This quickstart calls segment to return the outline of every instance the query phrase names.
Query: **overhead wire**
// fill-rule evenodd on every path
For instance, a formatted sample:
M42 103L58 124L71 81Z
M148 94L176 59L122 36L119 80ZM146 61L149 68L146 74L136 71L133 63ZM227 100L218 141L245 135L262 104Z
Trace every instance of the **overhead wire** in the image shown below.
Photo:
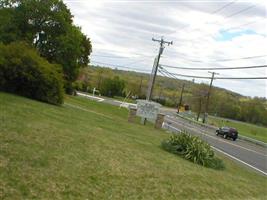
M252 5L248 7L236 12L237 13L234 13L228 16L224 17L224 19L229 18L230 18L244 12L253 8L257 6L256 5Z
M228 3L216 10L209 14L215 14L219 12L225 8L231 5L232 4L236 3L238 0L234 1L232 1Z
M212 79L212 77L203 76L189 75L174 73L170 72L162 67L160 68L162 69L170 74L172 74L176 76L187 77L192 78L207 79ZM228 80L233 79L240 80L244 79L242 80L249 79L267 79L267 77L214 77L214 79L230 79Z
M143 70L136 68L129 67L122 65L117 65L103 62L93 61L92 62L94 63L103 65L107 66L111 66L121 68L127 69L136 70L140 72L145 72L143 73L151 72L148 70Z
M220 33L224 33L230 30L232 30L240 28L244 26L245 26L256 23L257 22L265 20L266 19L260 19L262 20L257 20L250 22L246 23L236 26L231 27L220 31ZM213 33L207 33L209 34L204 34L192 39L190 39L191 43L193 39L193 41L194 41L200 38L206 37L208 36L212 36L215 34ZM176 54L180 54L186 57L188 56L185 53L181 52L174 51L168 50L170 52Z
M240 14L247 11L248 10L253 9L251 8L256 7L256 5L252 5L243 9L233 13L227 16L226 16L222 18L227 19ZM189 31L191 31L191 32L195 30L197 30L200 28L195 28ZM184 30L184 28L183 28L178 31ZM219 20L215 21L215 22L219 22L217 21ZM216 13L211 14L213 15ZM224 23L226 22L224 21L223 21Z
M210 13L212 15L214 15L227 7L234 3L238 1L238 0L234 1L228 3L217 9ZM186 25L180 29L178 30L180 31L185 29L190 27L187 25Z
M192 70L233 70L246 69L261 68L266 68L267 66L267 65L252 66L238 67L219 67L215 68L215 67L210 68L194 67L195 68L191 67L180 67L168 65L162 64L159 66L164 66L164 67L177 69Z
M220 59L215 59L207 62L201 61L203 60L188 59L180 57L177 59L180 59L191 62L196 63L215 64L212 62L225 62L239 60L247 60L252 59L266 57L267 59L267 55L259 55L257 56L242 57L238 58Z

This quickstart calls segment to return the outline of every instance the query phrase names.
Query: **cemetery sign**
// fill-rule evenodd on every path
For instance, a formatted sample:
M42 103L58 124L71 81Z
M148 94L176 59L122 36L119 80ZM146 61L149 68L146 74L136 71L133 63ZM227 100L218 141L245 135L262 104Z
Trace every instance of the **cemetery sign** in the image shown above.
M137 110L136 115L142 117L142 118L155 119L157 118L157 115L159 112L161 105L157 103L151 101L143 100L137 100Z

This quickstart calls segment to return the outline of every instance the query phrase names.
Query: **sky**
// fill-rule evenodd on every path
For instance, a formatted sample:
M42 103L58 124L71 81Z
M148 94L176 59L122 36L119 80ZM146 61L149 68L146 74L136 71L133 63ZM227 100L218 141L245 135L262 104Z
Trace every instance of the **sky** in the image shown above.
M258 66L267 64L267 42L266 38L267 32L267 3L263 0L248 0L244 1L238 0L201 0L188 1L170 0L102 0L64 0L74 17L74 23L81 27L82 32L91 39L93 50L90 57L91 63L118 68L150 73L152 69L155 56L158 55L159 43L152 41L152 37L159 40L162 36L166 41L173 41L173 45L166 45L160 61L160 65L165 65L181 67L195 67L202 68ZM226 80L214 79L213 85L228 89L246 96L252 96L267 97L267 80ZM253 68L255 69L229 70L211 70L219 74L214 77L267 77L267 68ZM202 76L212 76L207 70L189 70L164 67L171 73ZM209 79L194 79L198 83L202 82L209 83ZM191 80L193 78L176 77L180 79Z

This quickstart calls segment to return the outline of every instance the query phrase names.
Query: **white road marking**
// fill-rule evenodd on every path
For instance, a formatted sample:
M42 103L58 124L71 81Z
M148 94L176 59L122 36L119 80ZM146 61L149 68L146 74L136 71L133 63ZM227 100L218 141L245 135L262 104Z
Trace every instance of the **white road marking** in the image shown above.
M124 107L128 108L130 106L137 107L137 104L125 102L120 101L116 100L114 100L114 102L119 103L120 103L120 107Z
M251 149L246 148L239 145L234 144L222 139L220 139L217 137L212 136L208 134L206 134L202 131L204 130L201 130L200 133L206 136L222 142L229 144L233 146L235 146L239 148L244 149L248 151L250 151L257 154L267 157L267 155L265 154L260 153ZM169 119L167 119L173 123L178 124L178 125L181 124L181 123L173 121L174 120Z
M267 173L249 164L231 155L213 146L211 146L212 148L221 153L222 153L231 158L238 161L238 162L242 162L240 163L247 165L249 167L250 167L259 172L262 173L267 176ZM174 129L176 128L168 124L168 126L174 128Z
M162 125L163 128L166 127L170 127L176 131L181 132L181 130L175 127L171 126L167 123L162 122L164 123ZM168 128L166 129L170 130Z
M233 159L234 159L252 168L257 171L262 173L267 176L267 173L249 164L231 155L213 146L210 146L217 151L222 153L232 158Z
M93 96L86 94L78 92L77 91L77 95L82 96L93 99L98 100L96 101L101 102L105 100L105 99L99 97Z

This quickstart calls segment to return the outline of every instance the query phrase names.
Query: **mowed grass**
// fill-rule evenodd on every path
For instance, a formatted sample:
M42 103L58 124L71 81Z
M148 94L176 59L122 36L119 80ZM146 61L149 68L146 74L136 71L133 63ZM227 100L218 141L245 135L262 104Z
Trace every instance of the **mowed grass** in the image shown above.
M128 124L127 119L127 110L77 97L66 97L64 106L55 106L0 92L0 199L9 199L13 200L20 199L90 199L179 199L265 199L266 195L267 178L239 165L232 161L223 157L226 167L225 171L218 171L196 165L177 156L169 153L161 149L160 142L170 136L163 131L155 130L151 125L147 126L136 124Z
M227 126L236 128L240 134L254 139L262 141L266 143L267 143L267 128L262 126L258 126L253 124L235 121L228 120L220 118L218 118L210 116L209 119L209 123L219 127L223 126Z

